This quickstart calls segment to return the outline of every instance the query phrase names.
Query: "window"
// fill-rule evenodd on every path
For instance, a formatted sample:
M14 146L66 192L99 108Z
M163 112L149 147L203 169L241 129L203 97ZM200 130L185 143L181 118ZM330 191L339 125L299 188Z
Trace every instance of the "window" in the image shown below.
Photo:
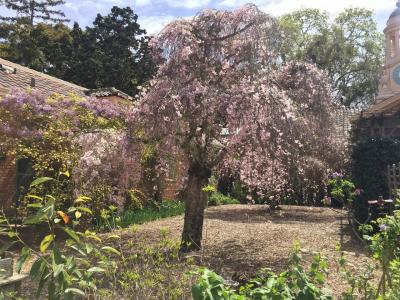
M394 57L395 55L396 50L395 47L395 40L393 36L390 39L390 57Z
M17 162L16 169L16 185L17 189L16 194L16 199L18 199L22 196L27 193L29 186L33 180L34 176L34 172L32 167L32 163L30 159L24 158L26 159L19 159Z

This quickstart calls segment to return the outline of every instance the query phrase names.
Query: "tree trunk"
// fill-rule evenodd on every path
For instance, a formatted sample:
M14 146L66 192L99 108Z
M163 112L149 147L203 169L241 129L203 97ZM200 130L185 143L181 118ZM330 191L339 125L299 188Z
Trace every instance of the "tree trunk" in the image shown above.
M206 167L196 164L194 164L189 167L187 185L184 193L186 209L185 209L184 226L182 236L181 251L183 252L196 251L201 249L202 234L203 230L204 212L207 202L207 194L201 190L206 186L211 175L211 171Z

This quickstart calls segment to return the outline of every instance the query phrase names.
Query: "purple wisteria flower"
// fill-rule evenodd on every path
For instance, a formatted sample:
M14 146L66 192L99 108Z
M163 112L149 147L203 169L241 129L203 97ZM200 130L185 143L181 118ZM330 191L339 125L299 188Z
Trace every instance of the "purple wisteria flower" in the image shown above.
M388 226L385 224L381 224L379 227L380 231L382 232L387 230Z
M336 172L332 174L332 178L334 179L339 178L343 178L343 174L339 173L340 172Z

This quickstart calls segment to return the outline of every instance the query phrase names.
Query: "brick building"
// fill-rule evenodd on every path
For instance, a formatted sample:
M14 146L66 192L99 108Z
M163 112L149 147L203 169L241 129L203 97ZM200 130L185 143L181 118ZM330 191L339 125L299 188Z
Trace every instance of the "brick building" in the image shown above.
M24 89L31 88L36 90L46 96L50 96L56 93L62 95L75 94L79 96L89 96L98 98L113 102L128 102L133 104L133 98L126 94L114 88L105 88L90 90L85 88L33 70L0 58L0 98L7 94L13 89ZM17 192L17 187L24 176L27 177L31 176L29 169L29 165L25 162L17 161L13 158L0 154L0 208L9 211L16 198ZM178 162L177 165L173 168L169 177L165 179L162 185L163 187L162 197L168 199L174 199L179 187L178 178L182 177L184 169ZM141 166L139 162L132 168L133 177L139 178L138 174L142 173Z

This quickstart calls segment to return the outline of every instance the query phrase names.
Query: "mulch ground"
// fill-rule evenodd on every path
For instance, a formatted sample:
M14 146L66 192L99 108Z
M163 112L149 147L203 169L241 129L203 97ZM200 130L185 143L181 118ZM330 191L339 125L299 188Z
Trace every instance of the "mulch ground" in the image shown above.
M287 268L290 255L296 241L301 243L303 257L306 264L311 262L313 254L319 252L328 258L330 270L327 282L336 297L340 295L348 286L339 271L338 260L340 254L337 250L338 244L351 264L358 270L362 270L362 266L373 262L365 249L365 245L357 239L347 221L346 212L324 208L316 208L289 206L283 206L282 210L270 212L266 206L231 205L207 209L204 227L203 251L197 254L201 259L200 265L208 267L227 279L250 278L261 268L270 268L276 272L281 272ZM135 245L134 241L143 240L149 244L160 242L160 230L167 230L171 239L179 240L183 226L183 216L166 219L152 222L138 226L137 230L127 229L121 230L122 244L126 245Z
M367 264L372 262L363 244L354 234L347 221L347 216L345 212L326 208L316 208L289 206L283 206L281 211L269 212L265 206L230 205L230 206L215 207L207 209L204 230L203 252L201 253L202 265L210 268L227 279L250 278L261 268L270 268L276 272L285 270L289 261L290 254L296 241L301 243L302 251L305 262L310 262L314 253L319 252L328 258L330 270L327 281L335 296L339 296L348 286L339 271L338 259L340 255L337 249L338 245L352 265L359 271ZM171 237L179 240L183 225L183 217L175 217L141 225L136 233L149 241L158 236L161 229L168 229ZM131 234L126 230L123 235L124 239L129 239Z

